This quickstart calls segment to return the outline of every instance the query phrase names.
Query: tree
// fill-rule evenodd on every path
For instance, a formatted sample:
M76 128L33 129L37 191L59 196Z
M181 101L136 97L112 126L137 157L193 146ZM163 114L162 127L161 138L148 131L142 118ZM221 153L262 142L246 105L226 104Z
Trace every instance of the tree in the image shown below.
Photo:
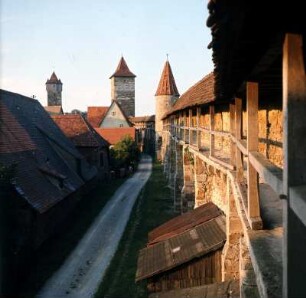
M132 137L128 135L124 137L117 143L114 146L110 151L111 161L112 166L116 169L123 168L121 167L127 168L131 165L134 169L135 168L139 160L140 151L139 150L136 143L132 138Z

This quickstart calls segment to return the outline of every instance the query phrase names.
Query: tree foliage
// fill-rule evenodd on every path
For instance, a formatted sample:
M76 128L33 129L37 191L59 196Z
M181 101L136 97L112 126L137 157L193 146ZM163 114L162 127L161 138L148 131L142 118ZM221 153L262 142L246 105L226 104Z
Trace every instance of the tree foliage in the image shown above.
M132 137L128 135L124 137L123 136L122 140L115 144L113 148L111 148L110 152L111 162L112 166L116 169L123 168L127 168L131 165L134 169L137 164L139 160L139 157L140 153L136 143L132 138Z

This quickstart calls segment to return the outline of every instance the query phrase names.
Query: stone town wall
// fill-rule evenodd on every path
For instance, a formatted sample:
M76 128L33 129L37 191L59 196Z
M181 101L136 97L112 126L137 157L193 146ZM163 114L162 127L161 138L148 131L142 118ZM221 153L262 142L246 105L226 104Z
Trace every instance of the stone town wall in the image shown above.
M189 151L188 146L186 146L183 150L183 182L184 182L182 190L182 202L181 209L182 213L186 212L190 210L194 209L195 203L195 169L194 154Z
M225 213L227 222L227 240L222 253L222 276L223 280L236 279L240 279L241 293L242 297L258 297L258 292L256 280L248 248L244 240L241 218L238 214L236 196L235 192L227 174L219 170L210 163L204 162L205 158L201 157L200 153L195 153L189 150L189 145L185 144L183 148L177 144L171 144L166 147L165 162L165 166L167 166L171 183L174 185L174 203L177 198L178 191L175 191L178 185L183 185L181 196L181 213L209 202L213 202ZM258 112L259 144L259 151L276 165L282 166L282 137L283 132L282 121L282 111L274 107L261 107ZM228 111L215 111L215 130L220 131L229 131L230 121L230 116ZM215 136L215 143L216 153L223 151L229 154L230 140L225 137L219 137ZM201 132L201 145L209 148L210 137L209 134ZM210 124L209 114L206 114L201 117L201 127L209 128ZM243 138L246 138L246 112L243 112ZM178 163L184 164L182 169ZM175 142L174 139L167 143Z
M227 207L226 204L226 175L215 169L196 156L195 161L196 166L195 169L195 206L197 207L206 203L212 202L218 206L218 207L225 212Z
M258 114L259 136L259 152L263 154L268 159L277 166L282 167L283 165L283 159L282 140L283 136L282 113L281 109L273 108L260 108ZM228 132L230 128L230 117L229 112L220 111L215 113L214 119L215 125L215 130ZM222 151L222 154L229 157L230 153L230 142L229 138L220 136L215 136L215 148L217 157ZM201 133L201 144L205 149L209 149L210 137L208 133ZM201 126L209 129L210 125L210 118L209 114L206 114L201 117ZM247 128L247 115L245 111L243 113L243 120L242 135L246 140Z

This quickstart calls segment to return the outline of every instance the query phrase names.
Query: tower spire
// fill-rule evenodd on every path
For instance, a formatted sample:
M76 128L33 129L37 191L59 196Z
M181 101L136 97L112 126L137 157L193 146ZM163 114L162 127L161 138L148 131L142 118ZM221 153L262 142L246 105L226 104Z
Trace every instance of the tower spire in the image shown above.
M164 67L159 83L155 96L164 95L168 95L179 96L179 94L175 81L170 64L168 60L168 53L167 55L167 60L164 66Z
M123 56L122 55L116 70L112 76L111 75L110 79L113 77L136 77L136 75L132 73L129 69L125 60Z

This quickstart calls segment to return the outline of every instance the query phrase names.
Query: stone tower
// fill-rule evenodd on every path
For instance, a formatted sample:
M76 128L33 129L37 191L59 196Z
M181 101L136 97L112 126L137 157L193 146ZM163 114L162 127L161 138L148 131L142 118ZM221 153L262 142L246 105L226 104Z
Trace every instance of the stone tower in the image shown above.
M131 116L135 116L135 76L129 69L124 58L122 56L116 70L114 74L110 77L111 83L111 97L112 101L116 100L127 117Z
M62 85L63 85L60 79L59 80L54 72L53 72L50 78L51 79L47 79L46 86L47 93L48 99L48 106L62 106Z
M155 96L156 102L155 130L156 136L156 145L157 157L160 158L160 152L162 140L163 122L161 118L165 113L169 111L169 110L179 97L179 93L176 85L169 61L167 60L164 67L159 83Z

